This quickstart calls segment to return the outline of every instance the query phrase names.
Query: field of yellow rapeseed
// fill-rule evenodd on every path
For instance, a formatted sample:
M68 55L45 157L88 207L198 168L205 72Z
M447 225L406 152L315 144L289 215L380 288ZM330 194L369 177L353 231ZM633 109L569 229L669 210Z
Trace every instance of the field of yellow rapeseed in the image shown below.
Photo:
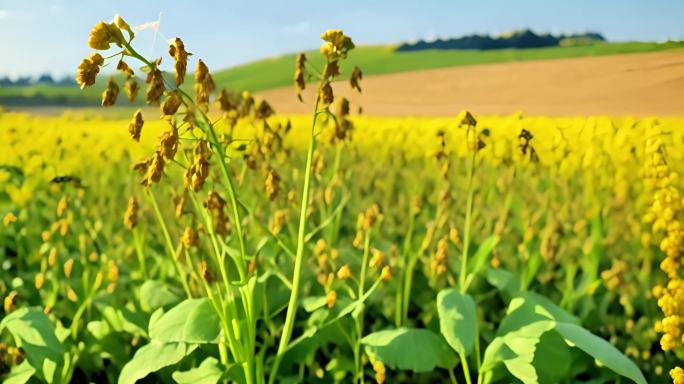
M0 328L0 375L7 383L44 382L204 382L270 383L387 382L546 383L661 382L667 377L682 384L684 286L679 276L683 208L684 118L476 116L464 111L447 118L368 117L350 112L358 107L333 94L340 61L353 54L354 42L338 29L322 34L325 65L313 70L303 54L296 59L296 88L318 87L311 116L277 115L267 102L246 93L217 92L207 66L199 59L194 75L194 96L184 89L188 56L181 39L170 41L171 72L162 73L159 61L149 60L134 51L134 31L120 18L94 26L88 44L97 51L120 50L106 59L95 52L79 65L78 82L89 87L107 59L126 75L126 93L134 99L139 87L131 67L136 60L146 67L146 101L161 106L130 112L131 120L67 112L58 118L0 111L0 295L4 298ZM115 104L120 88L112 79L103 94L103 106ZM361 69L355 67L350 83L360 92Z

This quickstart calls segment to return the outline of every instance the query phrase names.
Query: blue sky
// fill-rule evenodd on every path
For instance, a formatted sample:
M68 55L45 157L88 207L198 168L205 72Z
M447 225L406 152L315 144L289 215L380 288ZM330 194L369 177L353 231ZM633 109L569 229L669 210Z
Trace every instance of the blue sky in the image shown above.
M0 0L0 76L34 75L48 73L59 76L73 73L81 58L89 53L86 43L89 30L99 20L110 21L117 12L132 25L156 20L161 11L161 33L167 37L182 36L189 51L204 59L212 69L218 69L278 54L293 52L317 46L319 33L329 28L342 28L359 44L391 43L424 38L449 37L472 33L498 33L520 28L530 28L539 32L568 32L599 31L612 40L653 40L684 39L684 0L541 0L415 1L394 0L290 1L279 0L223 1L168 1L124 0L120 1L68 0ZM147 31L139 33L139 44L147 53L154 52L159 56L167 49L160 39L153 50L153 33Z

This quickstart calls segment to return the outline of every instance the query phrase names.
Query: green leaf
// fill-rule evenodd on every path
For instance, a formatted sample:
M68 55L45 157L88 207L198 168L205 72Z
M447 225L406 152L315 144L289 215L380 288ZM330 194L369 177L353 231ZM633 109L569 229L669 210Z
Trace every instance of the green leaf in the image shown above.
M392 369L410 370L414 372L430 372L436 367L448 369L455 367L457 361L454 353L439 335L425 329L411 329L402 327L394 330L385 330L372 333L364 337L361 341L367 353L381 361Z
M486 273L486 278L489 283L501 291L506 293L510 295L514 295L518 294L520 285L520 278L516 275L502 268L489 268Z
M137 312L133 312L125 308L118 309L111 306L97 306L106 321L113 331L118 332L126 332L135 335L146 337L147 335L148 315L145 313Z
M546 332L541 336L540 341L537 345L532 365L536 368L540 383L560 383L570 375L570 370L572 366L572 351L561 336L556 332Z
M554 329L567 340L608 368L622 376L629 378L638 384L646 384L647 382L642 373L633 361L628 358L612 345L603 339L595 335L578 325L566 323L558 323Z
M495 235L491 235L482 242L478 248L476 252L470 259L469 266L469 271L473 274L477 274L486 265L487 259L494 249L500 240L499 236Z
M201 363L199 367L193 368L187 371L178 371L173 373L172 376L175 381L180 384L215 384L220 380L224 372L224 368L218 361L218 360L212 357L208 357Z
M220 321L209 299L205 298L197 299L188 299L178 304L154 322L150 321L149 332L150 338L156 340L166 342L209 343L218 343L221 329L220 325Z
M302 299L302 305L306 312L312 312L319 308L323 307L327 304L327 300L325 296L310 296Z
M517 329L495 338L490 344L485 351L481 369L484 372L493 369L496 364L502 362L512 375L524 382L529 384L538 382L538 376L533 364L536 348L543 334L552 329L556 323L552 320L542 320L522 325Z
M29 381L31 377L35 374L36 370L30 365L29 361L25 360L25 361L18 365L13 367L12 369L4 379L3 384L23 384Z
M6 328L14 337L18 347L22 348L26 354L27 360L30 364L44 380L50 383L54 381L58 368L64 364L64 356L66 349L56 336L54 325L41 309L37 307L19 309L11 313L0 322L0 332Z
M152 312L157 309L163 307L179 302L180 298L166 283L156 280L146 280L140 288L140 300L142 309L148 312Z
M163 368L177 363L192 352L197 346L184 343L164 343L153 339L150 343L140 348L133 357L123 368L119 377L118 384L133 384L138 380L144 378L149 374L157 371Z
M475 338L477 334L477 320L475 303L470 295L461 293L455 289L446 289L439 292L437 296L437 306L440 322L440 331L449 345L461 355L467 356L472 352L475 342Z

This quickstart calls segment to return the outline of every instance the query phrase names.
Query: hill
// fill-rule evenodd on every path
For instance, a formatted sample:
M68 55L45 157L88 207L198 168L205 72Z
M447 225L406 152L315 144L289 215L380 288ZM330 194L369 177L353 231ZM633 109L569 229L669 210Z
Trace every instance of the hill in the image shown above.
M342 66L343 73L350 73L353 66L357 65L362 68L366 77L370 76L418 70L485 64L608 55L627 53L652 52L680 48L684 48L684 42L653 43L649 42L625 42L623 43L595 43L586 45L549 47L543 48L482 50L424 50L409 52L397 51L397 46L360 46L350 54L350 58ZM214 72L214 78L218 88L225 88L233 90L248 90L254 92L277 88L291 85L295 55L291 54L262 60ZM49 85L7 86L0 87L0 105L19 106L57 105L62 106L93 106L98 105L106 76L102 76L99 83L82 93L76 86L60 85ZM306 53L314 64L322 65L321 55L316 51L310 51Z
M404 43L397 48L397 51L404 52L426 50L430 49L449 50L466 50L470 49L481 50L507 49L514 48L521 49L560 46L587 45L606 41L604 37L597 33L569 34L554 35L548 34L537 34L528 29L524 29L511 32L500 36L480 35L469 35L456 38L446 39L440 39L433 41L419 41L415 43Z

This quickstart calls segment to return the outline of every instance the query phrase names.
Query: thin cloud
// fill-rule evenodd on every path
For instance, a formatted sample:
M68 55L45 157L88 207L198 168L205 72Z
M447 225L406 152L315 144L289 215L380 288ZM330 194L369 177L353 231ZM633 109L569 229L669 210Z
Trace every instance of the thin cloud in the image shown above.
M0 9L0 20L2 19L6 19L13 15L11 11L4 9Z

